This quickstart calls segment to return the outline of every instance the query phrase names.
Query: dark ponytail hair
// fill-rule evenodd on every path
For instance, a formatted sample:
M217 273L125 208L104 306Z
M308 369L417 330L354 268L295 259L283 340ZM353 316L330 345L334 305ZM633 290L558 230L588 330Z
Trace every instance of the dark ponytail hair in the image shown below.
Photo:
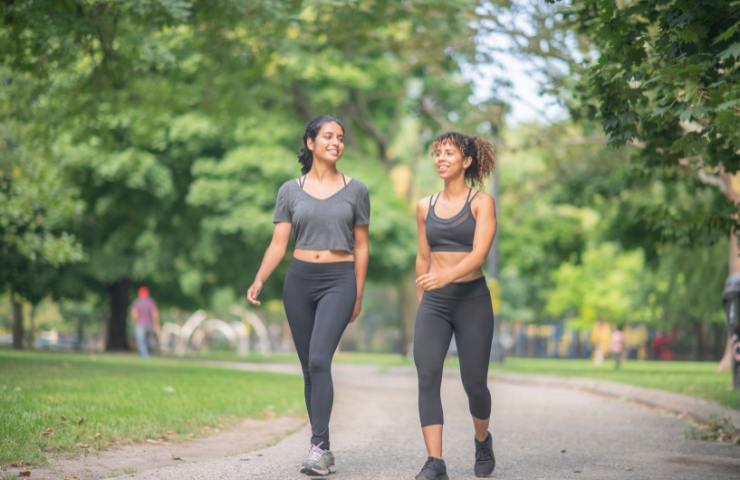
M303 144L298 154L298 158L299 162L302 166L301 170L303 174L307 174L311 168L313 160L313 153L308 149L307 142L309 138L315 142L317 136L322 127L328 123L336 123L341 127L343 132L345 132L345 126L339 118L329 115L321 115L313 119L307 124L303 138Z
M464 175L466 180L473 186L480 187L485 180L495 169L495 151L493 145L489 142L478 136L471 136L458 132L445 132L436 137L432 143L432 150L433 152L444 144L449 143L455 146L461 153L464 161L467 157L472 157L472 163L465 171Z

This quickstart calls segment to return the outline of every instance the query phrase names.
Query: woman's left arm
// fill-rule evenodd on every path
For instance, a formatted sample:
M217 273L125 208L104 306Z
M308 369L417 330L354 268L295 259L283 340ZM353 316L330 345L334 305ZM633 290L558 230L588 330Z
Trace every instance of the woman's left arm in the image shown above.
M354 226L354 233L355 245L354 249L356 282L357 288L357 294L356 301L350 322L352 322L359 316L361 309L365 283L369 260L369 226L358 224Z
M490 195L482 193L476 200L474 210L476 225L473 242L472 251L461 260L456 266L445 272L429 273L419 276L416 282L418 286L425 290L430 290L440 288L481 268L487 257L496 233L496 223L495 202Z

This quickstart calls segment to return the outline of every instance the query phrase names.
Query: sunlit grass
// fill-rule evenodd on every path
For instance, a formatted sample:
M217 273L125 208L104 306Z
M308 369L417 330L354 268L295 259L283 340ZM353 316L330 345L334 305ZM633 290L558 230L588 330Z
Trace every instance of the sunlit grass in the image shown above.
M493 371L517 373L557 375L567 377L586 377L623 383L638 386L665 390L714 401L740 410L740 392L732 390L732 377L730 372L716 372L717 362L681 362L641 361L634 360L624 362L619 370L615 370L612 362L606 361L598 367L586 359L549 359L507 358L503 365L493 364Z
M80 452L113 444L165 437L174 440L228 425L243 417L260 417L283 413L304 411L302 381L298 376L247 372L198 365L192 362L163 359L142 360L132 355L103 355L34 353L0 350L0 464L21 461L43 464L47 452Z

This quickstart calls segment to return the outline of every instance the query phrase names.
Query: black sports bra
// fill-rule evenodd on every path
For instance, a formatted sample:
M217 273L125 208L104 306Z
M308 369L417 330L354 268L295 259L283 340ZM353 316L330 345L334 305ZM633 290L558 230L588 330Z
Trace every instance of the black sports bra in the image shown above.
M430 198L429 207L425 222L427 240L432 252L450 251L455 252L468 252L472 251L473 242L476 224L470 205L478 192L471 196L472 189L470 189L463 207L458 213L447 219L439 218L435 213L434 208L439 197L433 202L434 194Z

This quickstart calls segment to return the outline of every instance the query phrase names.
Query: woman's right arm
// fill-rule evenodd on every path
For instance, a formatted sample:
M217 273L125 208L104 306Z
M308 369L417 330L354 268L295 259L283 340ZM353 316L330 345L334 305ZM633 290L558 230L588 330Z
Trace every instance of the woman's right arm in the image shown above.
M259 269L252 284L246 293L246 297L249 302L254 305L260 305L261 303L257 298L264 284L283 258L286 252L291 232L292 224L285 222L275 224L272 239L264 255Z
M427 213L428 205L426 198L419 201L416 208L418 243L418 247L416 261L416 278L428 272L430 268L431 257L431 253L429 245L427 241L425 226L425 220ZM420 303L423 295L423 289L417 286L417 299Z

